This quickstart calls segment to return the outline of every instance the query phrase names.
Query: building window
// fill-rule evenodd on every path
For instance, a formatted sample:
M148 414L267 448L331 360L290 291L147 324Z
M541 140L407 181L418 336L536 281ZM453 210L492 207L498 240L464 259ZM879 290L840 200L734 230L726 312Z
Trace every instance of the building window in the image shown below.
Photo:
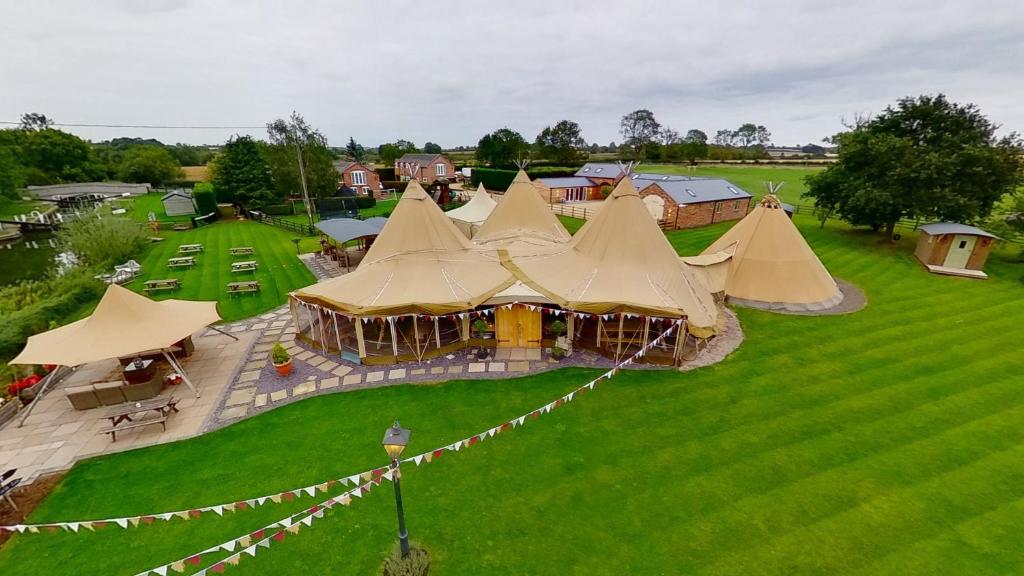
M438 176L445 176L446 174L446 168L445 164L441 163L439 163L435 165L435 175Z
M351 171L352 181L353 185L366 185L366 173L363 171Z
M739 200L735 200L734 203L733 211L739 211L741 202Z
M714 212L719 215L722 211L722 202L717 202L715 205Z
M362 190L364 195L370 195L370 189L368 186L364 186Z

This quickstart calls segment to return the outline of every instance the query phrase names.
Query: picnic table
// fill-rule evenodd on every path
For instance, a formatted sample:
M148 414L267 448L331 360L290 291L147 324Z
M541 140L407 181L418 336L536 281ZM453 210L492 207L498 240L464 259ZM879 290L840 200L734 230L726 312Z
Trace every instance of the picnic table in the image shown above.
M249 255L253 255L255 252L254 248L250 246L243 247L230 247L230 255L233 256Z
M227 284L228 294L232 296L244 293L252 293L254 294L260 291L260 283L257 281L244 281L240 282L232 282Z
M172 226L172 230L179 231L186 231L190 229L191 229L191 225L187 223L177 223Z
M155 424L160 424L166 432L166 420L172 412L178 412L176 405L177 401L171 397L165 397L132 403L117 407L109 412L103 418L111 420L111 425L98 430L98 434L111 434L112 442L116 442L116 433ZM151 412L155 415L146 417Z
M183 267L192 268L195 264L195 258L191 256L186 256L184 257L176 257L168 259L167 266L170 268L176 268Z
M231 273L248 272L252 272L256 271L258 265L256 261L239 261L231 264Z
M196 253L203 252L204 249L202 244L183 244L179 246L178 251L179 254L192 254Z
M174 290L179 289L181 285L179 279L153 279L145 282L144 292L150 292L168 290Z

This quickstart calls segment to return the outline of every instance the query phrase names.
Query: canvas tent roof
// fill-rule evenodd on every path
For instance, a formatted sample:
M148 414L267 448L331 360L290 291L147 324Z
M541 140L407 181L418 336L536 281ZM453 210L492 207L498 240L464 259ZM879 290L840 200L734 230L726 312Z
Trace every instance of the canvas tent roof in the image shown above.
M806 310L818 310L830 308L842 301L843 295L833 279L783 209L775 196L768 194L754 210L724 234L701 254L707 255L734 247L726 290L729 297L749 306L773 309Z
M357 238L378 235L387 222L387 218L381 217L373 217L366 220L360 220L353 218L334 218L318 222L314 225L325 234L337 242L344 243Z
M457 227L469 237L475 235L477 229L490 215L497 205L480 183L477 190L471 197L470 201L460 207L445 213L447 217L455 222Z
M511 273L493 259L474 250L470 242L445 215L417 182L411 181L388 221L356 270L348 274L298 290L296 296L328 305L351 314L378 314L383 315L412 313L441 314L470 309L513 283Z
M647 210L631 181L623 178L605 201L606 205L579 230L565 249L549 254L507 257L520 280L560 305L579 311L595 313L627 312L669 316L686 316L694 334L709 335L714 331L717 320L717 308L708 289L686 265L680 262L676 253Z
M154 301L116 284L111 284L92 315L76 322L30 337L24 350L9 363L14 364L50 364L73 366L106 359L127 356L144 351L166 349L200 329L219 320L215 302L204 302L177 300Z
M481 244L499 245L503 243L512 242L531 244L554 244L567 242L572 238L548 206L542 199L524 171L520 170L500 202L480 228L474 238L474 242Z

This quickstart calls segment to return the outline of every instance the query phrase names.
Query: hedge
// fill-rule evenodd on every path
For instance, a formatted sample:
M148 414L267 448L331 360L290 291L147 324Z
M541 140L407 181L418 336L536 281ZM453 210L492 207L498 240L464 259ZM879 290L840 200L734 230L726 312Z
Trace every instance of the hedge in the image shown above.
M355 199L357 208L362 209L373 208L376 204L376 199L372 196L357 196Z
M197 184L193 190L193 195L199 215L203 215L211 213L218 213L217 200L211 183L202 182Z
M518 171L514 170L487 168L473 168L472 173L472 183L474 187L483 182L485 188L495 190L507 190ZM568 177L575 175L578 168L562 166L548 166L534 167L527 167L527 173L531 179L543 178Z
M61 293L32 306L28 306L6 316L0 322L0 359L9 359L15 356L23 347L29 336L48 330L51 321L62 321L85 304L99 299L103 291L102 283L93 282L73 282Z
M396 193L403 193L408 184L408 181L391 180L387 181L382 181L383 189L395 189Z
M281 204L277 205L268 205L262 208L262 212L268 215L273 215L277 216L286 215L292 215L296 213L293 208L293 204Z

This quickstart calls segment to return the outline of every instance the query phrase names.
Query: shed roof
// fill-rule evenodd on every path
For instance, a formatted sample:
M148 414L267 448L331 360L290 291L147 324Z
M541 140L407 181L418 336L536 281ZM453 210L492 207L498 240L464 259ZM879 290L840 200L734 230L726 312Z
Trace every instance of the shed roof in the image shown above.
M161 201L165 201L170 198L175 197L180 197L188 200L192 200L192 190L187 190L180 189L169 192L161 197Z
M538 182L549 188L585 187L594 186L594 182L588 178L584 177L555 177L551 178L540 178L535 181Z
M387 222L387 218L381 217L375 217L364 220L360 220L352 218L334 218L317 222L315 226L335 241L343 243L361 237L378 235Z
M651 180L643 178L638 174L634 176L633 181L637 188L642 191L655 183L679 204L690 204L729 200L735 200L753 197L748 192L726 180L720 179L680 179L670 178L666 180Z
M614 163L585 163L575 174L575 176L609 178L616 178L622 174L622 167Z
M960 234L967 235L974 235L998 239L1000 238L986 231L976 227L959 223L945 222L938 222L924 225L920 227L922 231L930 235Z

